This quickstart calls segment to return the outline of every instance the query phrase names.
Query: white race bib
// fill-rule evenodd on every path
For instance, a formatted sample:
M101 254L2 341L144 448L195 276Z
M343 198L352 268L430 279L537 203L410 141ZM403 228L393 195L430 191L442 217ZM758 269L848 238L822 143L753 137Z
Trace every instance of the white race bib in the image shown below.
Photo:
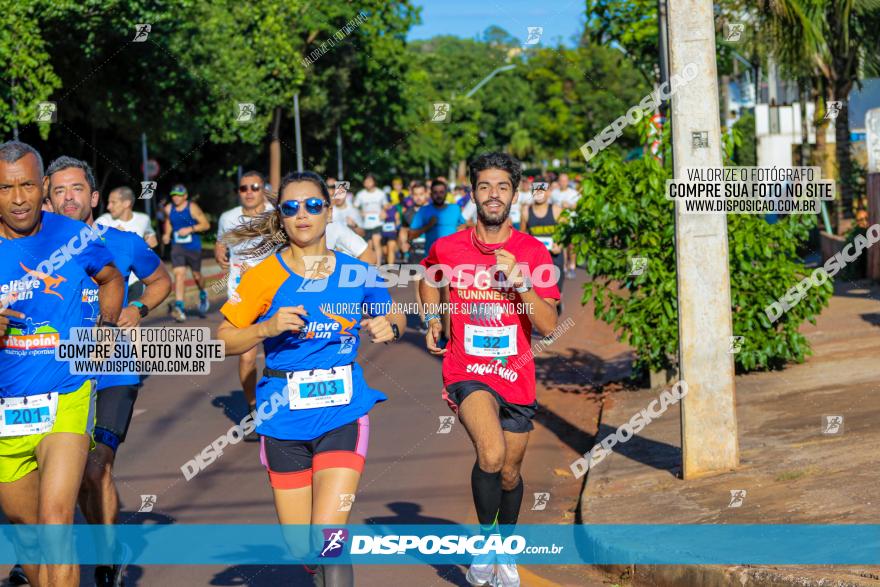
M38 434L49 432L53 427L57 411L58 393L49 393L22 398L3 398L0 404L0 437L20 436Z
M465 352L470 355L488 357L512 356L517 354L517 325L498 327L479 326L471 324L465 324Z
M351 400L353 387L352 383L351 364L331 369L322 369L306 370L287 373L290 410L319 408L324 407L349 404Z
M538 236L534 238L538 240L549 250L551 249L554 243L554 242L552 237Z
M382 227L382 231L387 233L396 232L396 224L393 222L385 222Z
M378 213L369 213L364 215L364 221L365 225L369 225L369 226L373 227L380 224L380 218Z
M178 231L174 231L173 235L174 239L174 243L179 244L186 244L192 242L192 233L190 233L185 236L181 236Z
M415 245L417 243L419 244L423 244L426 242L426 238L424 233L412 241Z

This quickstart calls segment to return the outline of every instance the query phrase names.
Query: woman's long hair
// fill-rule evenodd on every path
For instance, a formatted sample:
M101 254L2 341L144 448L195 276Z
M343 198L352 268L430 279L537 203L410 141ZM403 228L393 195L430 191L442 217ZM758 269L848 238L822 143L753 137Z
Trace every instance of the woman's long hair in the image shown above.
M290 172L281 181L276 197L266 198L276 209L264 212L248 222L244 223L225 234L221 240L225 244L234 245L244 242L253 243L242 250L241 254L246 257L264 257L273 254L289 245L289 238L284 228L279 204L282 192L290 184L296 182L308 182L318 186L325 201L330 205L330 196L328 188L320 175L312 171Z

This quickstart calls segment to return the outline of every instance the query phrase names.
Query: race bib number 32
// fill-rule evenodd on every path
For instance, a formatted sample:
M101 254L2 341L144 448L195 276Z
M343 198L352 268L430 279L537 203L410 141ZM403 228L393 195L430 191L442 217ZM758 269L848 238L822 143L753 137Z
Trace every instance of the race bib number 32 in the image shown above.
M291 410L317 408L349 404L351 400L353 387L352 383L351 366L347 365L330 369L320 369L291 372L287 373L288 383L288 392Z
M490 327L465 324L465 352L470 355L488 357L497 357L517 355L517 325L512 325L501 327Z
M192 233L182 236L179 233L179 231L175 231L173 235L174 237L174 243L181 244L186 244L192 242Z
M40 434L50 431L53 427L57 409L58 393L52 393L22 398L4 398L0 408L0 437L19 436Z

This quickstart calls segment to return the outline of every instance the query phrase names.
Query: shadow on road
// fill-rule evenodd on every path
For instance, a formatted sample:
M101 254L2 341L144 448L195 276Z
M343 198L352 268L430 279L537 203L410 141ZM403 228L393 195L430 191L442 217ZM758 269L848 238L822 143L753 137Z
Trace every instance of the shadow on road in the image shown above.
M540 404L538 410L535 416L534 420L556 435L559 440L568 446L579 454L582 454L591 449L595 441L595 437L544 406Z
M233 424L239 424L241 421L249 412L245 398L242 390L231 390L228 395L218 396L213 399L211 403L214 407L223 408L224 413L230 420Z
M422 506L416 503L408 502L392 502L385 505L396 515L390 516L371 517L364 520L366 524L375 525L399 525L403 524L424 525L455 525L453 521L447 519L427 516L422 515ZM465 578L465 574L460 565L445 565L431 564L440 578L453 585L464 587L468 587L469 584Z
M632 363L635 357L631 352L624 353L613 359L606 359L582 349L569 348L564 352L536 360L536 381L549 389L568 391L574 385L582 392L599 393L607 383L618 382L630 377Z

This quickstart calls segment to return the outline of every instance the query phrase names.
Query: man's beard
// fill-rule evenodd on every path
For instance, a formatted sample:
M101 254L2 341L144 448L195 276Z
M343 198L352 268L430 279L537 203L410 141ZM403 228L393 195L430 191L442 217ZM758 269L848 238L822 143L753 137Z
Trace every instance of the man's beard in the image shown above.
M504 224L508 218L512 203L506 206L501 212L496 215L491 216L486 212L485 212L482 204L477 206L477 214L479 219L483 225L492 227L496 226L500 226Z

